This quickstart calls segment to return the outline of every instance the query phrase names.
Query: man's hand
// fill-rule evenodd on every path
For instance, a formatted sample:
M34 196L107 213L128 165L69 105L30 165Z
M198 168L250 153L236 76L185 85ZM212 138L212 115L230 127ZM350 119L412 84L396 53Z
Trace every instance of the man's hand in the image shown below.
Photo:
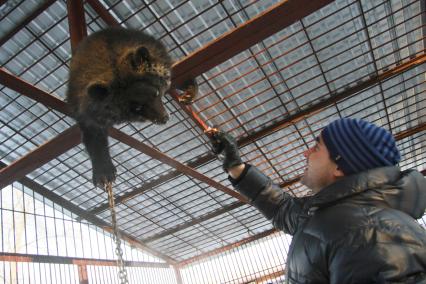
M227 133L221 131L217 131L212 133L210 137L212 144L212 149L215 154L219 156L223 156L223 169L227 172L232 169L243 164L239 154L238 147L237 143L234 137Z

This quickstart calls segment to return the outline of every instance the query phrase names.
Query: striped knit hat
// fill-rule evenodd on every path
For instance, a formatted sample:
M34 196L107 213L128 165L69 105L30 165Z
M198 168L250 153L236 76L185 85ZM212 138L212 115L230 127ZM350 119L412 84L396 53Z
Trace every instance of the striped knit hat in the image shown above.
M377 167L389 166L396 165L401 159L400 154L396 146L395 140L391 133L384 129L361 119L343 118L335 121L326 126L322 132L322 137L333 161L334 160L345 175L353 174Z

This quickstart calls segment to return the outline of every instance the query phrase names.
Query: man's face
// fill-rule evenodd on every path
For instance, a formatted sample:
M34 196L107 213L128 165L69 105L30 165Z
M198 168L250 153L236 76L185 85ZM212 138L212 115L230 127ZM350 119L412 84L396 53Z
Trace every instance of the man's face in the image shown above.
M307 166L305 170L304 174L300 182L311 189L314 193L318 193L320 190L336 181L339 175L343 175L337 167L336 163L330 159L329 153L321 137L317 137L315 145L304 152L304 155L307 159Z

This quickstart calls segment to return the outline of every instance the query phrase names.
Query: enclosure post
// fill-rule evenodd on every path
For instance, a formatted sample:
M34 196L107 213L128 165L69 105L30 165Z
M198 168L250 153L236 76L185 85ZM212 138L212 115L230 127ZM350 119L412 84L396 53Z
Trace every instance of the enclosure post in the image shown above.
M78 265L78 269L79 281L80 284L88 284L87 270L87 266L85 265Z
M173 266L174 271L175 273L176 283L179 284L183 284L180 272L179 266Z

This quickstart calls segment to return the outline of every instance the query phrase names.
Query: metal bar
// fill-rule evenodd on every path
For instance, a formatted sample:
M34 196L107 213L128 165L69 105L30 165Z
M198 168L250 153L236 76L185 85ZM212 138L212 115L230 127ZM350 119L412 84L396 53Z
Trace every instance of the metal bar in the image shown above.
M306 0L302 1L288 0L280 3L272 7L258 16L248 21L239 27L234 29L221 37L175 64L173 68L173 84L178 86L190 78L194 78L241 52L251 46L276 33L317 10L332 2L331 0L310 1Z
M57 0L48 0L43 3L34 11L30 14L24 19L14 28L10 31L4 36L0 39L0 46L1 46L14 36L17 33L33 20L36 18L56 1ZM7 1L4 1L4 2L0 4L1 5Z
M277 278L281 276L285 275L285 271L284 270L280 270L260 277L252 279L247 282L242 283L244 284L257 283L262 283L265 281Z
M116 260L101 259L89 258L67 257L63 256L43 255L35 254L26 254L14 253L0 252L0 261L21 262L43 263L60 264L71 264L84 266L88 265L95 266L117 266ZM170 264L158 262L134 261L125 261L125 265L131 267L161 268L170 268Z
M6 167L0 170L0 189L15 181L20 179L46 163L74 147L80 144L80 131L77 126L73 126L63 132L54 138L48 141Z
M180 271L178 267L174 266L173 268L174 270L176 282L178 284L183 284L183 283Z
M153 148L148 146L132 137L127 135L120 131L114 128L109 129L110 136L131 147L138 150L147 155L159 161L172 167L185 174L201 181L231 196L243 202L248 202L248 200L237 192L232 190L228 188L208 177L181 163Z
M254 241L265 237L275 233L277 232L276 229L272 229L265 231L242 240L228 245L208 252L191 258L185 260L178 263L178 264L181 269L183 265L184 266L197 261L211 256L216 255L221 253L232 249Z
M85 265L78 265L78 269L79 281L80 284L87 284L89 283L88 280L87 266Z
M120 26L120 24L109 12L98 0L87 0L87 2L96 12L102 19L106 23L111 26Z
M71 48L73 52L74 52L78 44L83 38L87 36L87 30L86 26L84 8L82 0L67 0L68 19L70 35Z
M0 68L0 84L1 84L13 90L34 100L41 103L46 106L52 109L60 112L69 116L71 113L66 103L52 95L51 95L46 92L23 80L18 77L7 72L4 68Z

